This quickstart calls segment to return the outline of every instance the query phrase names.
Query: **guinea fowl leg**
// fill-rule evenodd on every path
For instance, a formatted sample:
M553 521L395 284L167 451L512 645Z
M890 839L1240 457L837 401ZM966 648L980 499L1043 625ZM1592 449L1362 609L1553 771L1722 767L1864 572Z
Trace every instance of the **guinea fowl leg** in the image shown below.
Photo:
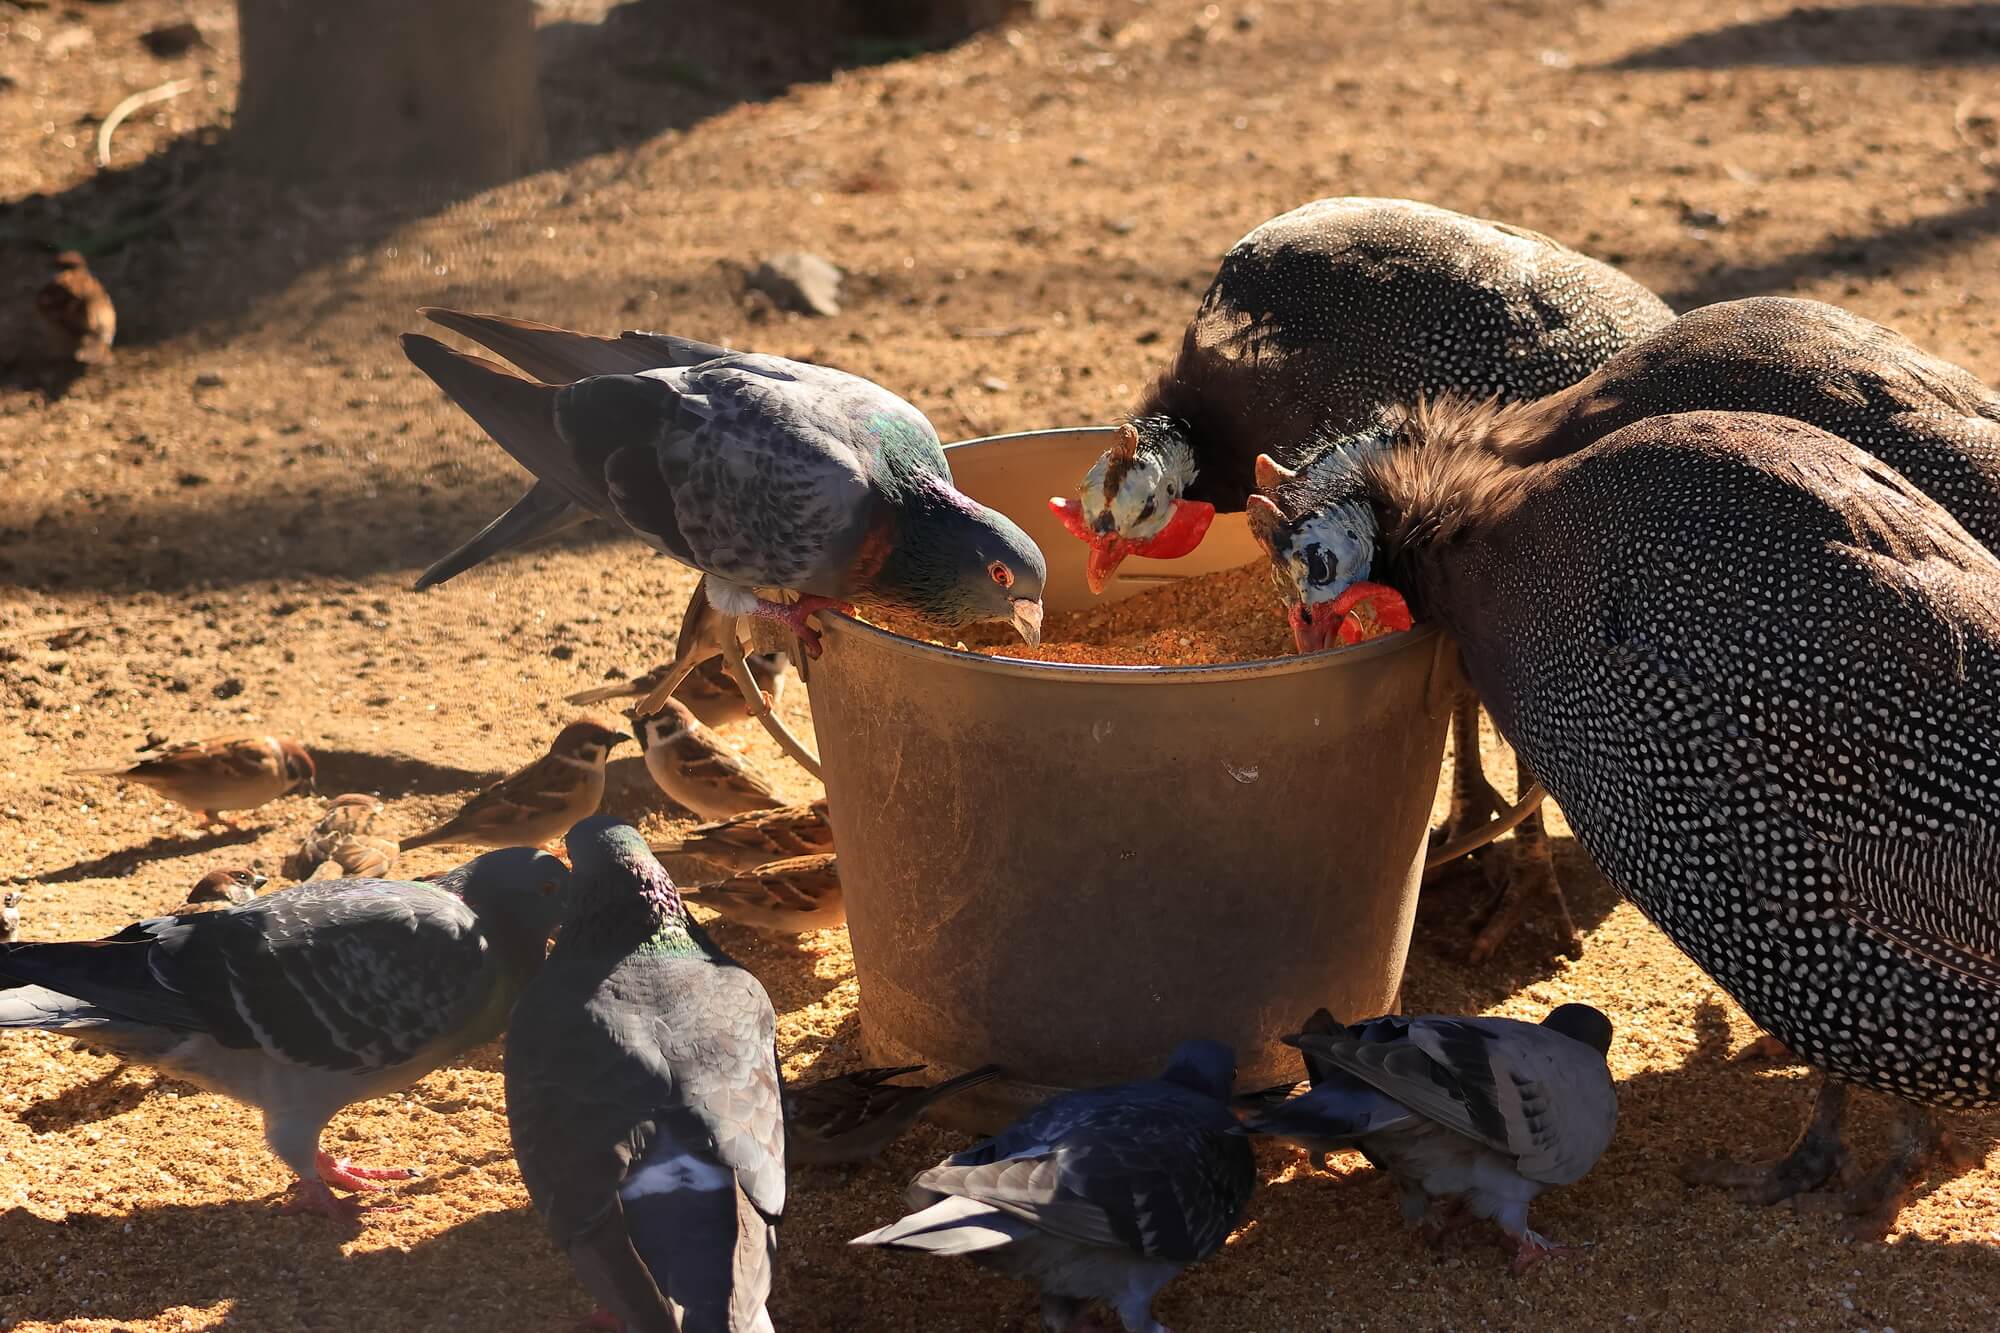
M1491 958L1534 903L1547 903L1557 941L1556 952L1571 959L1582 956L1581 937L1570 913L1556 872L1542 814L1539 810L1514 829L1511 855L1504 869L1505 880L1498 899L1467 950L1468 961L1476 965Z
M1846 1085L1827 1078L1820 1088L1809 1123L1786 1156L1768 1163L1746 1164L1715 1160L1688 1163L1681 1170L1682 1181L1690 1184L1731 1188L1746 1202L1767 1205L1817 1189L1838 1172L1847 1158L1842 1133L1849 1092Z
M330 1185L354 1192L367 1192L381 1189L374 1181L404 1181L421 1178L421 1172L411 1168L379 1168L360 1166L343 1159L336 1159L322 1151L316 1154L316 1166L320 1179Z
M1798 1063L1796 1056L1784 1042L1769 1033L1761 1035L1730 1059L1734 1063Z
M1904 1204L1940 1159L1962 1167L1974 1164L1938 1125L1935 1115L1924 1107L1898 1099L1892 1152L1871 1174L1844 1190L1801 1196L1796 1202L1803 1208L1839 1212L1851 1219L1847 1230L1857 1238L1879 1238L1891 1230Z
M1468 691L1460 696L1452 714L1453 776L1445 824L1432 836L1435 843L1450 841L1503 811L1507 804L1485 776L1480 750L1479 705L1477 696Z

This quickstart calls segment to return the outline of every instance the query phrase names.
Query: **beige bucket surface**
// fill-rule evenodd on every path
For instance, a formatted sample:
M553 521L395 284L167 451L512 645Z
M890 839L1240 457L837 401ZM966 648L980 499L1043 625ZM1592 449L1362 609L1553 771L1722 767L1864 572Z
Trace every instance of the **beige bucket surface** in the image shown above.
M1329 654L1206 668L1091 667L1004 660L934 648L829 615L824 656L810 667L814 717L847 900L865 1049L876 1063L928 1063L935 1078L993 1060L1012 1075L943 1104L941 1119L987 1131L1054 1091L1155 1073L1177 1040L1208 1036L1234 1045L1242 1088L1295 1077L1298 1056L1277 1040L1322 1003L1344 1020L1384 1013L1395 1003L1408 943L1449 708L1438 634L1426 628ZM1048 555L1050 612L1087 604L1082 545L1058 526L1045 500L1074 486L1107 434L1079 429L969 442L950 451L958 485L1019 521ZM1131 595L1159 580L1241 565L1259 555L1239 515L1219 517L1195 555L1172 563L1128 560L1107 596Z

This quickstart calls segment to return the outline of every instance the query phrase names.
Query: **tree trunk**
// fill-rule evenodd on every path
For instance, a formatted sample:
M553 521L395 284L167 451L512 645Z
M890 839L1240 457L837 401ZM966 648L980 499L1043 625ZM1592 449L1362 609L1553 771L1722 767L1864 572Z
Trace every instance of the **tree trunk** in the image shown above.
M478 186L514 178L543 164L546 142L538 86L533 0L237 0L242 76L231 139L238 163L262 174L333 181L361 178L416 178Z

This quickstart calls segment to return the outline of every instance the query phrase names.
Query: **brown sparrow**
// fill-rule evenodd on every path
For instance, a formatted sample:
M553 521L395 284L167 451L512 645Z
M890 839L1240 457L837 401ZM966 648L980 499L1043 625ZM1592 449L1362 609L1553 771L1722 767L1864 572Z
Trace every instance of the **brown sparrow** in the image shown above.
M1004 1070L998 1065L982 1066L930 1087L901 1085L887 1081L898 1076L921 1072L926 1066L920 1065L863 1069L806 1084L787 1086L783 1092L786 1155L789 1165L833 1165L878 1161L881 1153L933 1104L999 1076Z
M212 738L168 748L129 765L70 770L70 775L110 777L150 787L171 802L195 811L203 826L214 823L230 824L222 811L253 809L303 786L311 790L316 770L309 753L294 739L267 735Z
M82 254L66 250L55 257L55 273L37 294L34 305L43 322L52 352L56 358L90 365L108 360L116 330L116 311L104 287L89 270Z
M267 882L266 876L254 870L245 868L223 868L208 873L190 890L186 900L189 904L216 903L237 905L250 901Z
M825 799L812 802L753 812L692 827L679 841L652 847L655 855L676 855L696 858L727 872L752 869L785 858L832 852L833 844Z
M795 935L845 925L844 900L833 853L783 859L718 882L681 888L682 898L715 911L725 918L769 934Z
M451 820L429 831L400 841L402 851L437 844L470 845L489 847L540 847L566 834L572 825L596 812L604 793L606 764L611 747L633 738L594 721L578 721L565 726L542 757L471 798Z
M678 686L673 697L686 704L698 720L712 728L748 719L752 715L742 692L724 671L721 658L709 658ZM675 667L671 662L629 681L582 690L567 697L567 702L582 705L617 699L646 697ZM754 682L774 704L782 695L786 681L786 657L781 653L759 653L744 659Z
M284 874L296 880L356 877L383 878L393 866L399 848L396 840L373 831L376 819L384 809L382 803L371 795L351 793L335 797L319 820L283 864Z
M746 811L779 808L785 803L766 778L727 745L717 734L697 720L687 705L670 697L659 712L634 719L634 733L643 745L646 768L657 785L670 799L704 819L726 818Z
M20 920L19 905L24 896L24 890L11 890L0 896L0 944L14 943L19 940Z

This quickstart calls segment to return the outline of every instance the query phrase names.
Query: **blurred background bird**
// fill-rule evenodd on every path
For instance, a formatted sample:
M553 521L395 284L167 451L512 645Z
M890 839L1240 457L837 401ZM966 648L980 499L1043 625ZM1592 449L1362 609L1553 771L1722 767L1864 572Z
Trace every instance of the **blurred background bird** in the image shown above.
M108 293L90 269L83 255L75 251L63 251L54 258L54 273L36 295L35 304L51 359L86 366L110 360L117 327L116 310Z
M926 1065L865 1068L803 1084L788 1084L783 1093L788 1165L825 1165L880 1164L881 1154L933 1105L1000 1076L1004 1071L1000 1065L984 1065L931 1086L898 1084L889 1080L924 1071Z
M334 797L323 814L281 866L285 876L297 880L351 877L386 878L393 867L398 851L398 841L376 830L384 804L373 796L361 793L347 793Z
M709 727L719 727L748 719L751 713L742 693L728 677L719 658L709 658L681 681L672 697L683 703L700 722ZM568 703L583 705L628 698L643 699L650 696L674 669L675 663L667 663L645 674L623 682L586 689L567 696ZM788 677L786 657L781 652L747 654L745 660L754 685L776 702L784 693Z
M728 919L770 935L789 937L845 925L846 915L836 857L831 853L781 859L716 882L683 887L681 896Z
M654 846L657 855L695 859L723 872L748 871L772 862L795 857L826 854L834 849L826 802L823 798L811 802L757 811L693 826L674 841Z
M129 764L69 770L71 776L108 777L149 787L167 800L194 811L200 825L231 824L223 812L254 809L304 786L310 789L315 779L315 763L300 742L288 737L260 735L217 737L170 747Z

